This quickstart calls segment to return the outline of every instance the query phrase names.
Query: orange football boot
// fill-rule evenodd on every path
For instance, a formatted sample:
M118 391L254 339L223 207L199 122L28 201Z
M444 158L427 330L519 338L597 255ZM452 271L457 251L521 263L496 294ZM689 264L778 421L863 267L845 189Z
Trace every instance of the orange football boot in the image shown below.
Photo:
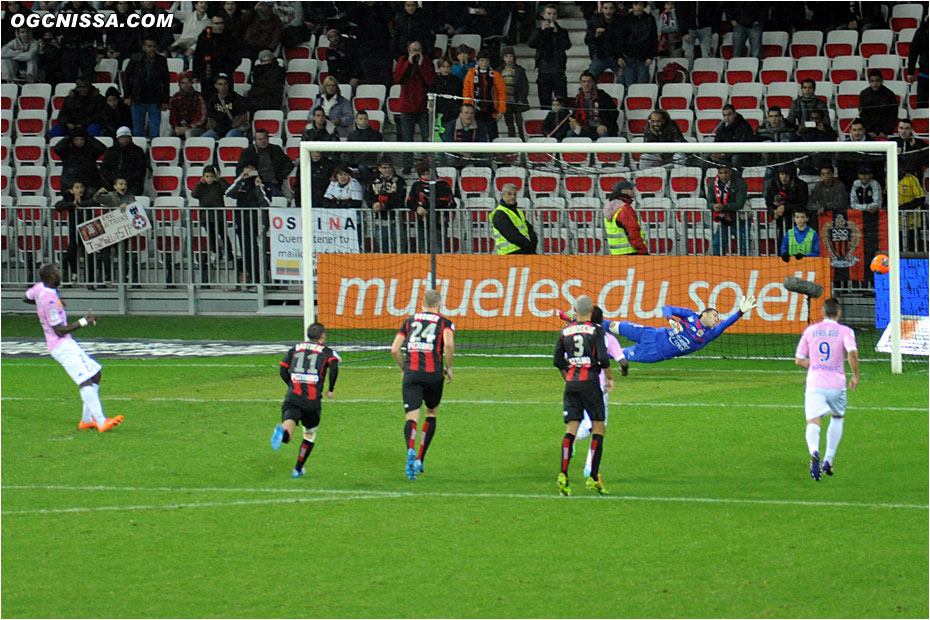
M113 418L107 418L105 422L102 426L98 427L98 431L102 433L107 431L120 424L123 420L123 416L120 415Z
M97 425L95 421L91 420L93 421L87 423L83 422L83 421L79 423L78 429L81 430L97 429Z

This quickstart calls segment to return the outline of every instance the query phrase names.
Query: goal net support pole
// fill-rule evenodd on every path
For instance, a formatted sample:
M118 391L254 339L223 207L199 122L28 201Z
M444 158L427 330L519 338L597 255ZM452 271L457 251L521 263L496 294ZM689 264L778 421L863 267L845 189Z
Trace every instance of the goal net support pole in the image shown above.
M902 373L901 339L900 245L899 241L898 166L896 145L893 141L877 142L740 143L620 143L616 142L568 143L536 142L513 143L509 142L473 143L415 142L336 142L302 141L300 145L300 166L302 223L304 330L315 320L315 279L313 275L313 239L311 151L346 153L496 154L533 153L613 153L704 154L709 152L726 154L751 153L801 154L806 153L875 153L885 155L888 223L890 324L892 345L891 368L893 373Z

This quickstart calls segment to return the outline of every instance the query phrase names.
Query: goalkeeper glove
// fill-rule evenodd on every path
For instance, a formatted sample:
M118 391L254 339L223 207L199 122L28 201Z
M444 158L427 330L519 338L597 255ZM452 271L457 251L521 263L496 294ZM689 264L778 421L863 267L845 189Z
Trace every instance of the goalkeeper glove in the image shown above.
M670 328L673 334L677 334L681 332L683 328L680 322L673 318L668 319Z
M755 308L757 306L755 297L750 295L751 296L743 296L740 301L739 306L740 312L744 314Z
M790 256L786 253L780 255L781 260L787 263L790 261Z
M794 255L794 258L797 260L801 260L804 256L804 254L802 253L798 253Z

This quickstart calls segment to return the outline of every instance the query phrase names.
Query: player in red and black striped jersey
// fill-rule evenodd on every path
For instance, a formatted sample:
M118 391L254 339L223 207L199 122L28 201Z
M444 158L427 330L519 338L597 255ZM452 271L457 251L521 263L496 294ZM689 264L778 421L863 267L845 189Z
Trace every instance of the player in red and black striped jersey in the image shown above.
M313 448L321 416L321 402L327 371L330 375L326 398L332 398L338 374L339 354L323 344L326 335L325 328L321 323L313 323L307 329L307 341L299 343L290 349L280 364L280 374L288 388L282 407L282 422L275 427L271 440L271 447L277 451L282 443L288 443L299 421L304 428L303 439L299 452L297 463L291 475L296 479L304 474L304 464Z
M593 307L590 297L583 295L576 299L574 306L577 322L566 326L561 330L554 354L553 364L560 369L566 382L563 398L563 417L566 424L566 433L562 439L561 471L556 482L561 494L571 495L568 479L568 468L575 436L586 410L592 422L591 447L593 454L590 474L585 485L600 494L606 494L599 472L606 418L603 395L600 385L599 376L602 368L606 378L605 392L613 389L613 376L604 336L603 327L590 321Z
M450 384L453 378L452 367L454 351L454 323L438 313L441 298L436 290L428 290L424 296L423 310L404 321L391 346L391 353L403 373L402 391L406 413L404 431L405 444L407 451L406 476L413 481L423 470L423 461L436 429L437 413L443 390L443 381ZM420 408L424 403L426 408L426 418L423 425L419 453L415 450L417 430L420 419ZM406 349L407 354L405 359L402 349Z

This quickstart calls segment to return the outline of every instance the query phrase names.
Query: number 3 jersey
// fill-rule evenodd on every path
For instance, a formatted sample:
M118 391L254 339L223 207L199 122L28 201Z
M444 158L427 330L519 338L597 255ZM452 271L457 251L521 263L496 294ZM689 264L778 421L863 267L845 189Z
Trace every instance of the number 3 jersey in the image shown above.
M846 389L845 363L847 351L857 350L854 332L851 328L829 319L825 319L821 322L807 326L796 349L796 357L810 360L806 381L806 389Z
M429 312L420 312L405 320L397 334L404 335L405 341L404 346L407 352L404 371L408 371L432 373L442 373L443 369L444 334L447 329L454 332L455 328L452 321L438 314Z
M333 391L338 376L338 364L341 359L335 351L321 344L313 342L301 342L289 350L285 357L280 363L280 373L282 378L289 386L285 399L298 404L319 403L322 395L327 372L329 369L329 384L328 391Z
M600 389L599 377L601 370L610 366L603 330L601 326L586 322L569 324L561 330L554 354L553 362L556 367L567 372L565 377L567 384L579 386L587 384Z

